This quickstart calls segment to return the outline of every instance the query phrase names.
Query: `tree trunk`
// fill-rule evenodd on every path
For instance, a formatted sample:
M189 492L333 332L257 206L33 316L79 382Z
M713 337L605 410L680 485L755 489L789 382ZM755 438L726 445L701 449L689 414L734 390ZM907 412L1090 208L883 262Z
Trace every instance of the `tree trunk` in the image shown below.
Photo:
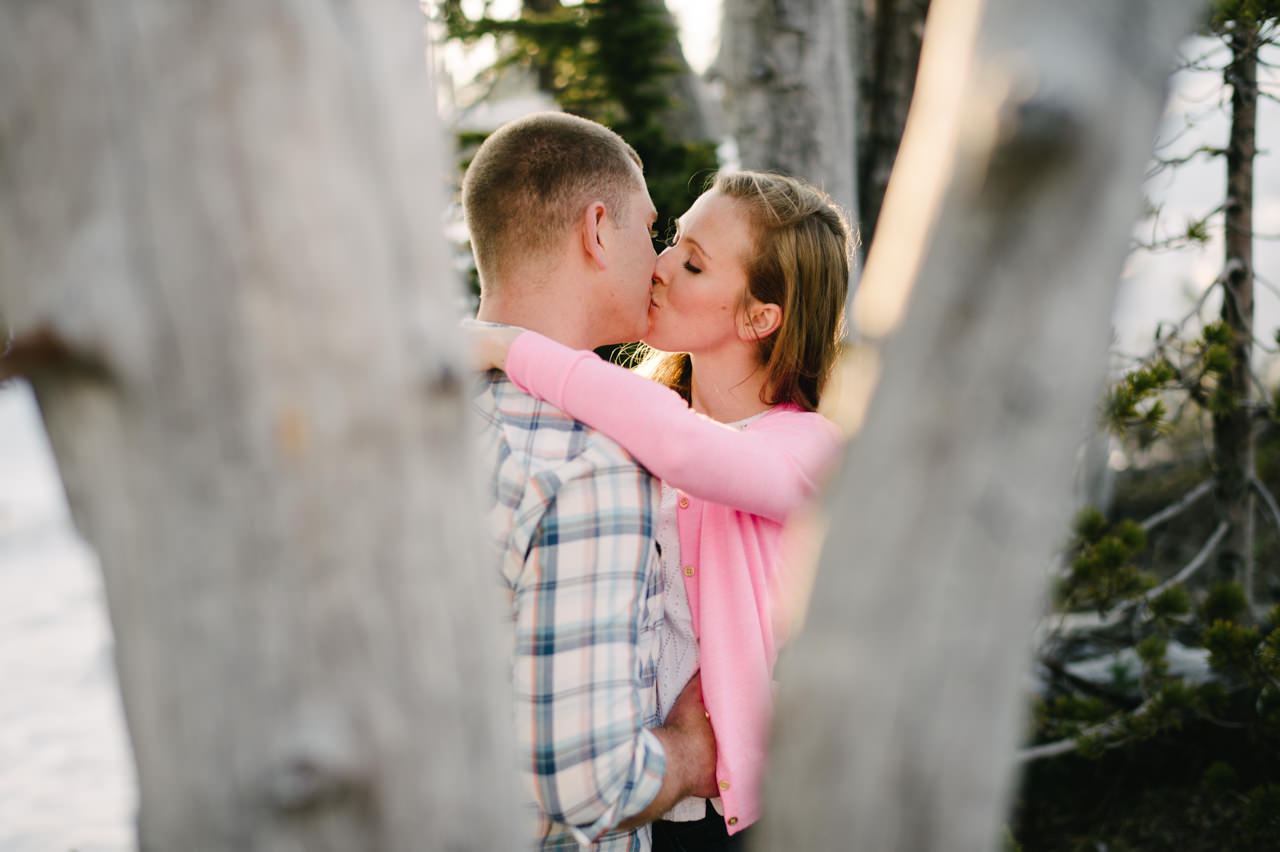
M662 112L661 121L674 139L683 142L704 142L715 138L716 134L712 127L703 95L703 83L689 65L678 35L669 41L665 50L666 61L678 71L671 77L671 89L672 103ZM677 23L664 0L652 0L653 9L672 27L673 32L678 32Z
M856 211L854 111L855 101L848 0L724 0L721 49L716 65L725 82L725 110L730 131L736 140L743 168L779 171L802 177L824 188L845 210Z
M857 53L857 86L858 96L857 155L858 219L863 245L870 244L903 132L915 84L929 0L856 0L854 12L861 23L857 28L861 46Z
M1220 517L1231 526L1217 554L1218 579L1242 582L1252 597L1253 501L1250 479L1254 469L1254 446L1250 411L1240 405L1249 401L1253 319L1253 163L1256 151L1255 131L1258 93L1257 71L1258 25L1240 22L1227 37L1232 58L1225 72L1225 82L1232 87L1231 125L1227 151L1227 201L1225 205L1225 270L1221 319L1231 334L1232 369L1219 376L1219 393L1234 403L1213 414L1213 457L1216 476L1216 496Z
M482 570L457 334L451 318L458 291L440 234L443 154L424 59L423 21L413 3L324 4L136 0L128 3L5 3L0 11L0 309L12 326L15 357L34 385L78 526L100 555L140 789L139 839L142 850L328 850L509 849L519 846L492 577Z
M1089 417L1104 375L1112 299L1126 249L1176 41L1190 29L1194 3L1159 0L989 0L936 0L931 9L916 97L853 317L870 340L884 339L878 392L838 476L829 506L830 527L805 628L780 662L776 738L758 849L987 850L996 849L1023 719L1032 627L1041 605L1047 566L1068 522L1074 450L1089 433Z

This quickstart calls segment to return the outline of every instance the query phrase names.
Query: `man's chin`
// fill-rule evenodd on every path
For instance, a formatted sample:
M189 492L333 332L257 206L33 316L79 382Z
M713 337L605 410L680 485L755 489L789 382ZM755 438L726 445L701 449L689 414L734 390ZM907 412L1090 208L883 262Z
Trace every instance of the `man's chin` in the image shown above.
M651 322L646 317L646 321L638 325L636 331L635 336L630 339L633 341L643 341L650 333L652 326Z

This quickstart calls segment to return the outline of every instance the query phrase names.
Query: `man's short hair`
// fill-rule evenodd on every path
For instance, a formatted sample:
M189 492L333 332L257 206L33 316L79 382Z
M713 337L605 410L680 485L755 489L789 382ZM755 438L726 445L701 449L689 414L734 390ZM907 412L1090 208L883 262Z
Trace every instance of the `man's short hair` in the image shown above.
M462 190L463 208L483 289L496 285L507 258L544 256L558 247L561 239L590 202L600 200L618 224L625 224L628 195L644 185L637 173L642 166L639 156L620 136L600 124L564 113L542 112L517 119L498 128L480 147L465 174Z

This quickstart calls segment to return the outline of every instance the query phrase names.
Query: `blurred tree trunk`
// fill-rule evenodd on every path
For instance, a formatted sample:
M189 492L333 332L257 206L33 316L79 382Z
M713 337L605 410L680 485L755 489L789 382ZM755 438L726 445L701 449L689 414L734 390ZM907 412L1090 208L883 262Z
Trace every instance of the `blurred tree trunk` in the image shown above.
M856 211L857 201L854 113L856 102L849 0L724 0L721 51L715 66L725 85L725 112L729 131L736 140L743 168L779 171L802 177L824 188L845 210Z
M1254 475L1254 442L1251 410L1241 405L1250 399L1254 305L1253 282L1253 164L1256 153L1257 77L1259 23L1242 17L1225 37L1232 56L1225 72L1225 81L1231 88L1231 127L1226 152L1227 174L1227 200L1224 206L1225 248L1221 320L1230 335L1231 367L1218 377L1218 406L1211 400L1215 494L1221 519L1231 526L1218 550L1218 579L1243 583L1252 603L1253 500L1250 478Z
M268 4L239 0L213 4L138 1L126 3L5 3L0 9L0 306L14 335L13 356L35 387L78 527L100 555L140 789L139 840L143 850L516 849L516 803L491 578L477 570L479 533L453 312L456 285L440 234L442 152L424 60L423 21L414 3Z
M1090 0L1068 4L1046 0L936 0L931 9L916 96L853 318L869 341L885 340L862 358L879 371L878 393L838 475L829 509L831 523L806 625L780 663L775 748L757 849L988 850L996 849L1022 724L1032 627L1042 601L1047 565L1068 521L1074 450L1089 431L1089 414L1103 379L1113 294L1128 244L1176 42L1191 29L1194 3L1163 0Z
M709 115L703 94L703 84L688 62L680 41L677 36L669 42L664 52L665 58L677 71L671 78L671 100L660 116L660 121L673 138L682 142L702 142L716 138L717 134ZM648 0L664 22L670 25L673 31L678 32L677 23L664 0ZM671 211L674 216L684 211Z
M855 23L858 106L857 119L857 163L858 221L864 246L870 244L903 132L915 84L929 0L855 0L852 4Z

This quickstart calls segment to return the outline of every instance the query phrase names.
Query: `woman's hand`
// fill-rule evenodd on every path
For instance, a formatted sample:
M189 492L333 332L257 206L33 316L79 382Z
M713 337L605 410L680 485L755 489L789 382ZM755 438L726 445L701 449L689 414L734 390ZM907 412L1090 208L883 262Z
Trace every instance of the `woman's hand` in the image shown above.
M509 326L491 326L469 325L464 327L469 344L473 367L481 371L493 369L504 370L507 355L510 347L517 337L524 333L525 329Z

